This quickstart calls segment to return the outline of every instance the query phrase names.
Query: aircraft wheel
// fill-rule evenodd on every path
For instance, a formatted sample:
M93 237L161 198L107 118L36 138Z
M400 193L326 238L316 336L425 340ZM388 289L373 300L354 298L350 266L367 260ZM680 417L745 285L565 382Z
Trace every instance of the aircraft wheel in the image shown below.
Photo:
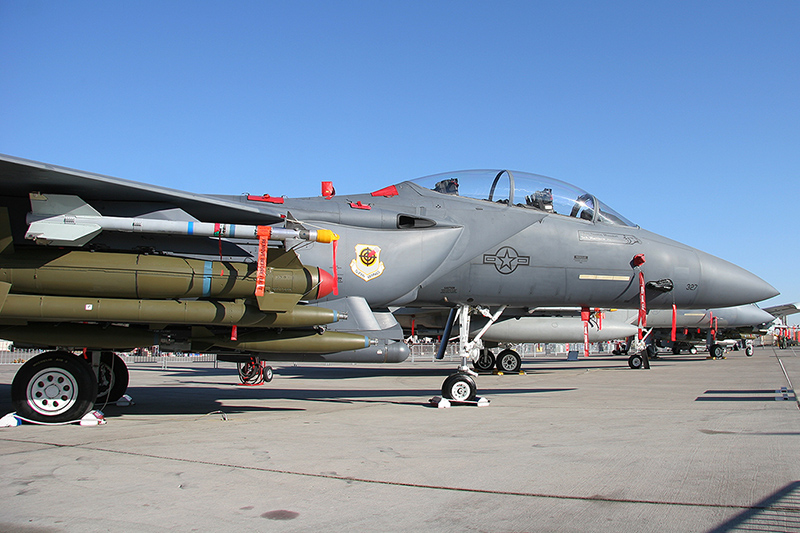
M478 358L478 359L473 362L473 367L475 371L481 372L485 372L489 371L494 367L495 363L495 359L494 355L491 351L487 349L482 349Z
M696 347L695 346L691 346L689 349L689 353L693 355L697 354L698 351Z
M754 353L754 349L752 345L748 345L745 349L745 353L747 357L752 357Z
M273 368L270 366L265 366L263 369L263 380L266 382L271 382L274 376Z
M129 383L129 373L126 365L120 356L112 352L102 352L98 372L98 393L96 402L100 403L111 402L115 402L121 398L126 391Z
M521 365L521 358L515 350L505 349L497 356L496 363L498 371L508 373L514 373L519 372Z
M643 365L643 359L641 355L637 354L634 354L629 357L628 362L630 369L641 369Z
M473 378L467 374L460 372L450 375L444 382L442 388L442 394L444 398L456 401L474 401L476 397L477 387Z
M50 423L68 422L78 420L90 411L97 397L98 383L90 364L71 353L55 351L40 354L31 359L22 366L13 379L11 391L12 404L18 415L29 420Z
M722 358L724 355L724 346L717 344L712 344L709 350L710 356L716 359Z

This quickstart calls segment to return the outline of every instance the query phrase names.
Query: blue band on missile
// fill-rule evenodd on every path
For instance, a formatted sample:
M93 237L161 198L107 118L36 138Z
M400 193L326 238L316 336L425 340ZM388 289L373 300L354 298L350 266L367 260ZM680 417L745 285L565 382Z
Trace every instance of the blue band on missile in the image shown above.
M193 222L188 222L187 233L189 235L193 235Z
M203 296L210 296L211 292L211 282L213 274L212 271L212 262L208 261L204 261L203 286Z
M370 345L370 339L367 337L365 337L365 348L368 348Z

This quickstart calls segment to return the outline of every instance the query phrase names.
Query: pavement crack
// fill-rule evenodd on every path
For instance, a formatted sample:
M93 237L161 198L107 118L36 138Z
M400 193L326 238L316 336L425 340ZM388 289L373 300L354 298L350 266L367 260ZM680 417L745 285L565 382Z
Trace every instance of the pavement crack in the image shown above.
M338 475L334 473L311 473L284 469L242 465L213 461L175 457L125 450L118 450L82 445L70 445L50 444L56 447L70 447L106 453L186 463L276 474L335 480L350 483L360 483L412 488L427 490L445 491L515 497L581 501L593 501L611 503L656 505L661 506L672 506L759 511L764 510L794 512L799 512L800 508L792 506L756 505L751 506L734 504L690 502L608 497L596 494L588 496L534 492L497 490L472 487L461 487L375 479ZM47 445L51 443L39 443Z

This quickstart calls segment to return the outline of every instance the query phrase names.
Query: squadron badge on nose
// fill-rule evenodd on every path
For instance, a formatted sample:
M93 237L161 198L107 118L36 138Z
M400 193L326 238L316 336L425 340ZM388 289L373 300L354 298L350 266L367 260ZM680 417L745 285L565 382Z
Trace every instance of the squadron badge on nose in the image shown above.
M355 259L351 260L350 267L353 273L366 281L369 281L376 278L382 274L385 268L384 263L380 261L380 256L381 248L374 245L359 244L355 246Z

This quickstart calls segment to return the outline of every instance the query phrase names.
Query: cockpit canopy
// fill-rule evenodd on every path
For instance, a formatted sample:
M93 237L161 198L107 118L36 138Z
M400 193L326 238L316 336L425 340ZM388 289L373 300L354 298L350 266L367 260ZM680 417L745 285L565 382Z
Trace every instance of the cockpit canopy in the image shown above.
M543 176L523 172L503 170L468 170L437 174L412 180L418 185L441 193L462 196L524 208L540 210L545 212L584 219L594 222L635 227L636 225L587 192L566 182Z

